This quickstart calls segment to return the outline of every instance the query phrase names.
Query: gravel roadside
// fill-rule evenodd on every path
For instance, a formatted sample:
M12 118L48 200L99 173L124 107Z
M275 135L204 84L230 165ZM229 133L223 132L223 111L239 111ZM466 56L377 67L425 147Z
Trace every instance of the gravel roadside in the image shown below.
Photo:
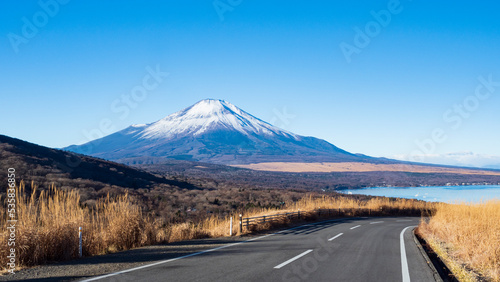
M241 237L230 237L203 239L173 243L164 245L149 246L125 251L107 255L96 256L24 269L20 270L13 275L9 274L0 276L0 281L74 281L127 269L151 263L178 257L225 245L250 239L255 236L245 236Z

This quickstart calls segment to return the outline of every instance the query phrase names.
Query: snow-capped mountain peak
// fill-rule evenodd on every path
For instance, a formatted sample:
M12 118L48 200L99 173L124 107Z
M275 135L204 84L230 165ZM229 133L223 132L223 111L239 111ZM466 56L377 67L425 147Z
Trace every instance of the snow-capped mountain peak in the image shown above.
M228 102L223 100L213 99L206 99L202 100L188 108L186 110L183 114L189 116L203 116L218 115L232 113L242 114L241 110L232 104Z
M185 109L170 115L146 127L140 137L145 139L170 138L175 136L190 135L196 136L201 134L210 130L236 130L246 135L251 134L279 135L291 137L295 137L295 134L279 129L257 118L226 101L213 99L205 99Z
M121 160L133 158L157 158L190 160L226 164L240 164L273 161L319 162L332 161L361 161L367 158L349 153L323 140L312 137L300 136L278 128L244 111L225 100L206 99L153 123L142 125L133 125L125 129L86 144L70 146L65 149L80 153L84 153L94 156L111 160Z

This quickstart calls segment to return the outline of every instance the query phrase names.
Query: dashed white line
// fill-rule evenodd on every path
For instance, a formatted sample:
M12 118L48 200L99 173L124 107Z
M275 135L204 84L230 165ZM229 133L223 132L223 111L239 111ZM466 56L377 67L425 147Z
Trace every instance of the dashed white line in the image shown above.
M352 230L357 228L361 226L362 225L358 225L350 228Z
M81 280L81 282L94 281L106 278L111 277L130 272L146 268L152 267L158 265L167 263L202 254L234 246L246 243L265 238L271 236L279 234L292 230L298 229L307 226L322 224L330 222L342 221L346 219L334 219L315 223L303 225L284 230L274 233L254 238L248 240L230 244L211 249L190 254L183 256L165 260L149 264L143 265L138 267L127 269L120 271L99 276L97 276Z
M410 279L408 265L407 260L405 247L404 240L404 234L406 230L416 226L409 226L405 228L404 228L400 234L400 241L401 257L402 277L402 282L410 282Z
M79 282L85 282L94 281L106 278L111 277L130 272L146 268L152 267L158 265L167 263L202 254L222 249L242 244L246 243L265 238L271 236L284 233L288 231L298 229L303 227L331 222L342 221L346 219L334 219L315 223L303 225L287 229L274 233L258 237L252 238L248 240L230 244L203 251L198 252L179 257L174 258L156 262L154 263L148 264L133 268L123 270L108 274L97 276L82 280Z
M370 224L375 224L382 223L385 221L379 221L375 222L370 222Z
M331 241L343 235L343 233L341 233L337 235L327 240L330 241Z
M275 269L279 269L288 264L304 256L313 251L314 250L310 249L284 262L274 267Z

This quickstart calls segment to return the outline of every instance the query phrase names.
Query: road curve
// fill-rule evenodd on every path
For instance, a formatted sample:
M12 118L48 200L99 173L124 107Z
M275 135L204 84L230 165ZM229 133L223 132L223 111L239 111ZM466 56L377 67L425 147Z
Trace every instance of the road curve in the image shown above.
M135 268L96 277L90 277L84 281L254 281L427 281L435 281L432 271L413 240L412 230L419 223L419 218L413 217L409 218L383 217L334 220L309 224L240 242L168 260L154 262Z

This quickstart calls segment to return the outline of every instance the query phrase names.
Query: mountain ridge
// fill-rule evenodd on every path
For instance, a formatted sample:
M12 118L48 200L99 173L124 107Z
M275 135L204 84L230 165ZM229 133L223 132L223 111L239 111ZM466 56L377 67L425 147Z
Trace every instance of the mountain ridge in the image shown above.
M0 134L0 165L6 172L9 167L14 168L21 179L28 183L34 181L36 185L46 189L53 185L65 188L70 187L88 188L94 191L106 188L150 188L159 185L186 188L194 188L192 184L164 178L136 168L100 159L42 146L19 139ZM0 179L6 181L6 174L1 174Z
M337 163L336 166L352 165L349 170L336 170L320 172L291 172L281 171L277 172L238 168L233 166L150 157L135 158L122 160L121 164L45 147L0 134L0 165L6 172L9 167L14 167L17 175L27 183L34 181L40 188L47 189L53 185L64 189L77 188L82 194L82 202L109 193L116 195L127 190L137 196L153 197L159 193L181 193L198 190L217 194L219 187L242 187L252 189L295 189L313 191L359 188L364 187L397 186L403 187L428 185L441 186L454 182L458 185L463 183L500 185L500 170L489 170L455 168L455 171L442 171L453 169L453 167L427 166L428 172L420 171L410 163L401 169L392 169L386 165L379 166L386 169L370 170L370 166L378 166L374 164L358 163ZM6 174L0 175L0 180L6 181ZM356 166L363 166L369 169L356 169ZM429 170L433 167L437 170Z
M226 101L215 99L204 99L193 105L152 123L139 125L132 125L120 131L82 145L73 145L63 149L111 160L118 161L129 158L146 156L207 162L221 164L244 164L273 161L328 162L341 162L345 161L360 162L387 162L392 160L380 159L347 152L324 140L314 137L298 135L278 128L254 116Z

